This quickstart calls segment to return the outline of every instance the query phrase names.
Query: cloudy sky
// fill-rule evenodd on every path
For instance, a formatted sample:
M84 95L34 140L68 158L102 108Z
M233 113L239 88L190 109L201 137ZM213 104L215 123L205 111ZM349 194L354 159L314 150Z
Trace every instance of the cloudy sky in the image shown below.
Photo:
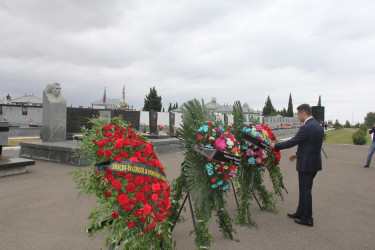
M237 99L255 109L262 109L268 95L276 109L287 108L289 93L292 94L294 109L301 103L317 104L320 95L326 110L326 119L355 122L362 122L367 113L375 111L374 83L375 85L375 1L367 0L263 1L222 1L218 0L194 1L162 1L78 0L0 0L0 100L9 93L13 99L30 93L42 98L42 91L48 83L61 82L63 94L69 105L89 107L90 103L102 98L105 86L107 90L107 98L121 98L122 86L126 84L126 103L142 109L145 96L153 85L162 97L163 105L167 109L170 102L180 104L194 98L203 99L208 103L214 96L220 104L233 104Z

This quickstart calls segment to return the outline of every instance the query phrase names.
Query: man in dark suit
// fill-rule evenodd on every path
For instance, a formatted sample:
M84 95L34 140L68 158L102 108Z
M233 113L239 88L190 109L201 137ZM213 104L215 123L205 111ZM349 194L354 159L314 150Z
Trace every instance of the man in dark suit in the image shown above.
M324 131L319 122L312 117L312 110L308 104L301 104L297 109L298 119L305 124L300 129L296 135L296 136L285 142L275 144L271 143L271 148L278 150L286 149L298 145L297 152L288 158L292 161L297 160L297 167L299 182L299 204L296 212L292 214L286 214L291 218L295 219L295 222L302 225L313 226L312 209L312 194L311 194L314 178L318 171L322 170L321 150L323 141Z

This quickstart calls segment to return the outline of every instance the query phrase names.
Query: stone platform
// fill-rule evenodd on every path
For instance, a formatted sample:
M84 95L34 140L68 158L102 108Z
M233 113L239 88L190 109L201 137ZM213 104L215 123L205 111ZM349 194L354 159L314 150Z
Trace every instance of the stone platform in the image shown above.
M72 141L58 142L26 142L20 143L20 157L24 157L28 158L44 160L56 162L73 165L81 166L90 165L90 161L81 150L76 140L70 140ZM176 152L182 150L181 143L177 138L170 138L166 139L150 139L150 141L154 146L154 151L157 153Z
M9 158L9 161L5 163L0 163L0 177L2 177L17 174L25 173L26 171L26 166L35 165L35 161L33 160L26 159L22 158Z

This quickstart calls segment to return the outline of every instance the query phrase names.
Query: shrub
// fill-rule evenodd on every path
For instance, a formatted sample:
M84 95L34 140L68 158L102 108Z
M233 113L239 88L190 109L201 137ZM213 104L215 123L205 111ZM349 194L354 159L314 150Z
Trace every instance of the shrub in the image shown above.
M352 139L353 139L353 143L356 145L365 145L367 143L366 132L367 131L363 132L363 130L360 130L358 131L357 132L353 134Z

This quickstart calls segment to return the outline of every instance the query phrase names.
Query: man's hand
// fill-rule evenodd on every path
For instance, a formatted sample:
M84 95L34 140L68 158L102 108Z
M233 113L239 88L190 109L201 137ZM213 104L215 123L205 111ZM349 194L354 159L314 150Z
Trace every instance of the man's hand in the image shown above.
M270 146L273 150L275 147L275 143L271 143Z
M294 161L297 157L297 155L296 154L292 154L289 158L290 161Z

